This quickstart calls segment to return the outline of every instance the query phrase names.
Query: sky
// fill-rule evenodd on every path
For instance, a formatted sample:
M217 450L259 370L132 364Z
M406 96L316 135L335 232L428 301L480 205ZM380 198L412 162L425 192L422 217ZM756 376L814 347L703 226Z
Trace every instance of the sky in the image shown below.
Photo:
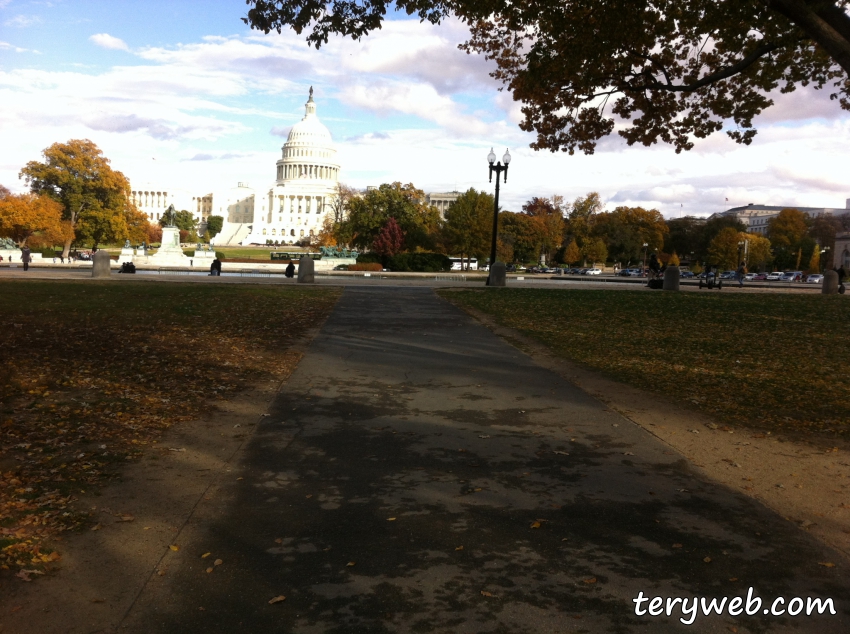
M357 188L400 180L432 192L470 189L492 191L486 158L491 146L500 157L508 147L513 158L500 198L504 209L517 210L531 197L561 195L569 201L596 190L610 209L622 204L657 209L669 218L708 214L748 203L843 208L850 195L850 115L823 93L803 88L787 95L773 95L776 104L755 120L759 133L751 146L738 146L721 132L699 141L693 150L677 155L670 145L628 146L616 136L604 140L592 156L530 150L533 136L520 130L520 105L487 74L494 68L484 58L457 50L469 33L461 23L453 20L434 26L393 14L381 30L360 41L336 37L318 51L293 32L266 34L250 30L240 19L248 10L243 0L0 0L0 183L19 193L26 187L17 174L28 161L40 159L42 150L55 142L88 137L136 187L181 188L197 195L245 182L259 189L273 184L276 161L289 128L302 117L309 87L314 86L317 112L336 142L342 181Z

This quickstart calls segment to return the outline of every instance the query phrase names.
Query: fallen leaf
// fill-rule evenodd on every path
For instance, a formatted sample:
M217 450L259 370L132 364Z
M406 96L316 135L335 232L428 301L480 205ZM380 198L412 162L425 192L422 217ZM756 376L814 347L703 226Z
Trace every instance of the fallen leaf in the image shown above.
M131 522L135 520L134 516L127 514L123 515L118 516L118 522Z
M493 597L492 593L491 593L487 591L481 591L480 594L485 597Z
M160 576L164 576L166 573L165 569L161 569L163 570L158 570L158 575Z
M464 550L464 545L463 547L462 545L455 548L455 551L460 551Z
M357 563L353 561L349 561L346 566L349 567L355 566L356 564Z
M222 559L216 559L214 562L214 566L219 566L223 564L224 563Z
M484 439L489 439L490 437L490 435L479 435L479 438Z
M206 573L210 573L213 572L214 568L213 567L209 567L207 568L206 569Z
M567 452L556 450L552 452L552 453L560 455L568 456L571 455Z
M591 578L583 580L584 583L587 584L593 584L597 583L597 579L598 578L594 577L592 578Z
M672 548L677 549L679 549L683 547L684 546L680 543L674 543L672 546Z
M211 554L209 551L201 556L202 559L204 559L210 556Z
M179 551L179 546L175 544L173 544L169 546L170 550L175 551L175 552Z
M268 603L270 604L274 604L279 603L285 601L286 597L284 595L280 595L271 599Z
M739 578L733 577L728 580L731 582L737 582Z
M239 477L238 476L237 481L239 481L243 480L243 477Z
M819 565L830 568L835 567L835 565L834 563L826 562L819 562Z
M184 452L187 450L184 448L169 448L169 451L176 452Z
M308 499L309 499L313 497L313 495L311 494L309 494L305 496L307 500Z
M101 529L102 527L99 523L97 524L90 529L93 531L97 531Z
M541 523L539 521L535 521L531 523L530 528L534 529L538 529L541 527Z
M709 563L713 560L709 557L707 556L702 560L706 563Z
M275 543L281 544L283 540L281 539L283 538L277 538L273 541L275 541Z
M391 517L386 520L388 521L396 521L397 518L395 517Z

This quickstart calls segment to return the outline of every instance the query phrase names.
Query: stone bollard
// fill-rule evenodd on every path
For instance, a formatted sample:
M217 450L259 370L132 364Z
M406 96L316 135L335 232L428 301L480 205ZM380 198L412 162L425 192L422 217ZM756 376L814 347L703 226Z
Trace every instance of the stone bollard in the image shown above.
M839 291L838 273L832 270L827 270L824 275L822 286L822 294L837 294Z
M302 257L299 261L297 283L315 283L314 262L312 258L308 257Z
M493 287L506 287L506 265L501 262L495 262L490 268L487 285Z
M678 266L668 266L664 273L662 290L679 291L680 287L680 271Z
M109 277L111 274L111 257L107 251L101 249L94 253L92 257L93 264L92 271L92 277L96 278L103 277Z

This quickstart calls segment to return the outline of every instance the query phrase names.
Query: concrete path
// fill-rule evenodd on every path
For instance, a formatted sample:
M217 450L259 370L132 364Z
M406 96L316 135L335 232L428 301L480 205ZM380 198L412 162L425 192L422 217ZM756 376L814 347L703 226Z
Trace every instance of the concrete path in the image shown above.
M850 632L847 562L759 504L694 476L680 455L512 347L425 288L350 288L344 296L246 449L241 466L216 498L199 506L181 535L180 551L168 554L168 574L152 577L122 623L120 631L152 633L237 632L349 633L358 632L532 633L565 632ZM718 599L746 595L749 587L762 601L755 616L698 616L689 628L679 622L681 603L667 616L635 615L635 596ZM765 616L764 611L779 597L832 598L836 616Z

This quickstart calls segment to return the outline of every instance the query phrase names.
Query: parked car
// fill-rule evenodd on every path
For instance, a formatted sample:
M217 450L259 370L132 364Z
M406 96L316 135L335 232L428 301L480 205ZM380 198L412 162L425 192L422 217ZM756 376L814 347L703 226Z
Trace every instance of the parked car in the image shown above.
M767 274L765 273L755 273L757 274L753 274L752 281L762 281L767 280Z
M585 274L588 275L600 275L602 274L602 270L598 268L591 268L587 270Z
M626 277L631 276L631 269L621 269L616 275Z
M715 273L716 272L712 271L709 273L703 272L697 276L698 279L702 279L713 278L715 277Z
M736 271L732 270L728 270L720 274L720 279L735 279L736 275Z
M766 276L766 280L769 281L779 281L781 278L783 274L782 272L771 272Z
M787 282L802 281L802 271L787 271L780 277L780 281Z
M812 274L806 277L805 282L811 284L819 284L823 282L824 276L821 274Z
M692 271L688 270L681 270L680 273L680 278L693 278L696 276L695 275Z

